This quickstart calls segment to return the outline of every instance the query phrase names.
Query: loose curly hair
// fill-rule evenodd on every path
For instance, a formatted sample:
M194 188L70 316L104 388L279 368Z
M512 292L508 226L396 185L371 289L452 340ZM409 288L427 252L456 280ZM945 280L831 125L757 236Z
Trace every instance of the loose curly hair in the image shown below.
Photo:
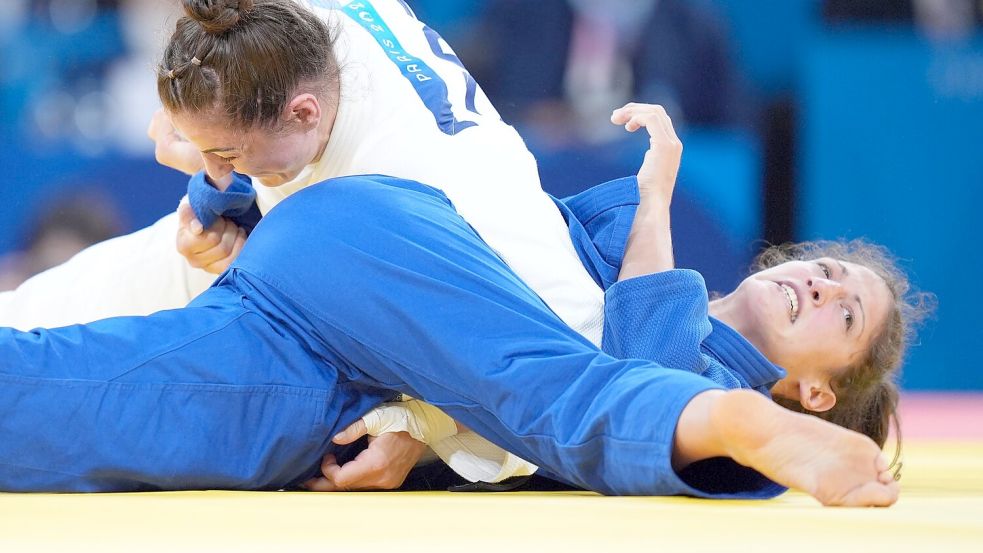
M916 330L934 309L935 297L931 294L914 290L896 258L884 247L860 239L848 241L816 241L770 246L758 255L752 264L751 271L756 272L790 261L809 260L826 257L865 266L882 278L891 294L893 301L886 323L873 338L867 353L831 383L838 400L830 411L818 413L807 411L798 401L775 397L776 402L793 411L810 414L838 425L865 434L883 448L893 425L897 439L893 465L897 466L901 451L901 432L897 409L899 394L897 380L906 350L914 338Z

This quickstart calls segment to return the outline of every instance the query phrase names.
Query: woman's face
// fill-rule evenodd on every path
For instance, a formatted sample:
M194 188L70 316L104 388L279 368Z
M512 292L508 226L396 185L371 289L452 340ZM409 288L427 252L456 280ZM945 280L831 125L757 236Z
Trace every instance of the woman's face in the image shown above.
M283 131L276 132L264 129L237 130L221 117L200 114L174 113L170 114L174 127L201 152L207 174L216 179L234 170L252 177L267 187L278 187L296 178L303 168L317 159L326 144L327 136L320 124L320 118L304 112L301 119L289 120Z
M835 401L830 382L859 360L868 351L886 320L893 302L891 293L883 280L866 266L825 258L811 261L792 261L756 273L744 280L734 292L722 300L728 320L770 360L788 370L788 376L771 389L773 394L802 401L804 406L815 411L828 410Z

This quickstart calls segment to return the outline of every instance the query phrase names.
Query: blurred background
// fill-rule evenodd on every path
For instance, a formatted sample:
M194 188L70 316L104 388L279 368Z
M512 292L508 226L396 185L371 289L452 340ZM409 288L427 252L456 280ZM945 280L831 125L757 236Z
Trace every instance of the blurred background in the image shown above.
M974 353L983 348L983 326L974 317L983 305L973 284L983 276L983 254L974 210L983 203L983 0L426 0L406 0L424 20L450 43L508 122L518 127L539 160L545 189L560 197L635 171L648 142L608 123L609 111L631 100L666 105L686 146L672 217L678 265L701 270L711 288L726 292L745 275L750 258L766 243L822 238L866 238L885 245L902 258L916 285L939 296L936 315L924 328L902 375L906 390L983 390L983 371ZM28 276L67 258L84 245L147 225L175 207L187 182L180 173L156 165L145 127L158 106L152 67L177 13L175 0L1 0L0 11L0 289L11 289Z

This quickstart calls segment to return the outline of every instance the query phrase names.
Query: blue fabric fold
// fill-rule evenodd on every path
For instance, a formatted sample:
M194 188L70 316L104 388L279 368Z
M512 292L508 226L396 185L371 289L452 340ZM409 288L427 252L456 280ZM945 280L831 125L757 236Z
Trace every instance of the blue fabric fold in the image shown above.
M224 192L217 189L208 182L204 171L200 171L189 179L187 195L196 217L206 229L210 227L221 217L226 217L242 228L248 233L252 231L262 217L256 202L256 194L248 177L237 173L233 173L233 182Z
M552 198L566 221L575 248L585 268L598 285L605 291L617 281L629 234L639 201L637 178L633 176L607 182L573 196L561 199Z

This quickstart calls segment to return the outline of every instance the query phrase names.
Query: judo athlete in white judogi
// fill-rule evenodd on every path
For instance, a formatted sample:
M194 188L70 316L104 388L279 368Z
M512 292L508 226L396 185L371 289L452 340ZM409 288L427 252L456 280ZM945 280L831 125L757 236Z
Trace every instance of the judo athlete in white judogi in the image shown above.
M352 1L307 0L298 3L318 16L335 35L333 47L340 74L340 93L336 118L322 156L309 162L292 181L270 187L256 183L259 209L264 213L290 194L328 178L348 175L383 174L416 180L441 189L482 237L561 318L596 344L600 343L604 294L579 263L560 213L540 187L536 163L516 131L505 123L446 43L434 31L415 18L407 6L399 0ZM185 305L210 284L216 275L192 268L174 248L178 219L173 213L146 229L89 248L66 263L28 281L15 291L0 294L0 325L24 329L80 323L113 316L146 314ZM209 59L188 70L208 68Z

